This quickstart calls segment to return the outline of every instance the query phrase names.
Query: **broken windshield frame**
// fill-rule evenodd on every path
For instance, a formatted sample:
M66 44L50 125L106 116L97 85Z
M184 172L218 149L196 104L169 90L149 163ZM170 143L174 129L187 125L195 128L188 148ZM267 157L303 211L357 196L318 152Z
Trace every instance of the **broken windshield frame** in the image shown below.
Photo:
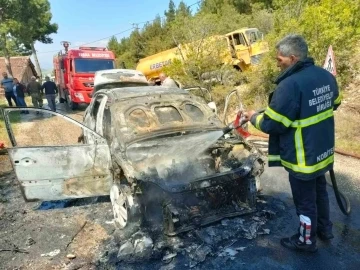
M106 139L101 135L95 131L91 129L85 125L77 121L72 118L62 114L58 112L54 112L46 109L27 107L26 110L28 111L39 112L43 112L56 116L61 117L73 124L83 129L83 131L89 132L91 134L96 137L96 142L101 143L106 143ZM17 144L16 140L15 135L12 128L13 122L12 124L9 118L9 113L15 111L21 112L20 111L24 109L20 107L5 107L0 110L3 117L8 134L12 145L12 147L18 147Z
M140 82L127 81L124 81L120 82L111 82L106 84L102 84L97 86L94 86L93 95L98 91L103 90L108 90L118 88L132 87L136 87L149 86L149 84L148 83Z
M248 30L250 31L246 31L246 35L248 40L250 43L251 44L253 44L259 41L261 41L261 35L260 31L256 30Z

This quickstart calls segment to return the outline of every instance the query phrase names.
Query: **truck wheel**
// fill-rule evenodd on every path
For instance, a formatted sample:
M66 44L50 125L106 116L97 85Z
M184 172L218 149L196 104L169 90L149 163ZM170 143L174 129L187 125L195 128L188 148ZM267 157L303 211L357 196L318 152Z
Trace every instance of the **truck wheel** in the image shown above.
M67 105L70 110L76 110L78 107L78 103L73 102L71 99L70 95L67 95L66 97Z
M58 91L59 102L61 103L65 103L66 99L62 97L62 94L61 94L64 90L59 86L61 85L57 85Z
M141 221L140 207L135 196L134 197L129 187L125 185L119 185L114 183L111 188L110 193L110 197L113 210L115 226L120 229L124 229L126 227L132 227Z

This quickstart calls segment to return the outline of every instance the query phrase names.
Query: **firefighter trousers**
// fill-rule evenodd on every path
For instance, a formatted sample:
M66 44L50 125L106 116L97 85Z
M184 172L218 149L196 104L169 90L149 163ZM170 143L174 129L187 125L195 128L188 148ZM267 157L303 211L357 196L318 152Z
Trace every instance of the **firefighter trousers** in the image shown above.
M307 244L316 243L316 235L317 231L328 232L332 232L332 223L330 220L329 198L326 188L326 180L325 175L323 175L311 180L301 180L289 175L289 179L296 211L300 219L299 236L300 241L304 242Z

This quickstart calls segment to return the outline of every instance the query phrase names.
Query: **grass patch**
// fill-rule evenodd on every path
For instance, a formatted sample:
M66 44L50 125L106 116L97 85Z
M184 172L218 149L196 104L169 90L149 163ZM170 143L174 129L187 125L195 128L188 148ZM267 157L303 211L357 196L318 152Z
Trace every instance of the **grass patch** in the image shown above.
M10 142L3 117L1 112L0 117L0 141L4 142L6 147L10 146ZM12 126L15 132L17 125L16 123L19 123L21 119L19 113L12 113L10 117L10 120L13 125ZM1 98L3 99L0 99L0 109L1 109L8 106L7 102L5 98ZM31 97L26 97L25 100L28 105L31 104Z
M360 125L359 123L360 115L349 111L345 108L343 109L339 109L335 114L336 144L336 148L350 153L360 155Z

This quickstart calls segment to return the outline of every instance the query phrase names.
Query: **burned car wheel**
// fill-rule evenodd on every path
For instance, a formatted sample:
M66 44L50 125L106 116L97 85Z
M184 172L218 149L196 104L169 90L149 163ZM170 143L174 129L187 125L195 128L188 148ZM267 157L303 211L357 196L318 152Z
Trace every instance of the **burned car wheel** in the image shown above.
M129 223L140 222L140 209L136 199L131 193L129 186L123 185L113 184L110 191L110 197L112 205L114 217L115 226L121 229L125 228Z

